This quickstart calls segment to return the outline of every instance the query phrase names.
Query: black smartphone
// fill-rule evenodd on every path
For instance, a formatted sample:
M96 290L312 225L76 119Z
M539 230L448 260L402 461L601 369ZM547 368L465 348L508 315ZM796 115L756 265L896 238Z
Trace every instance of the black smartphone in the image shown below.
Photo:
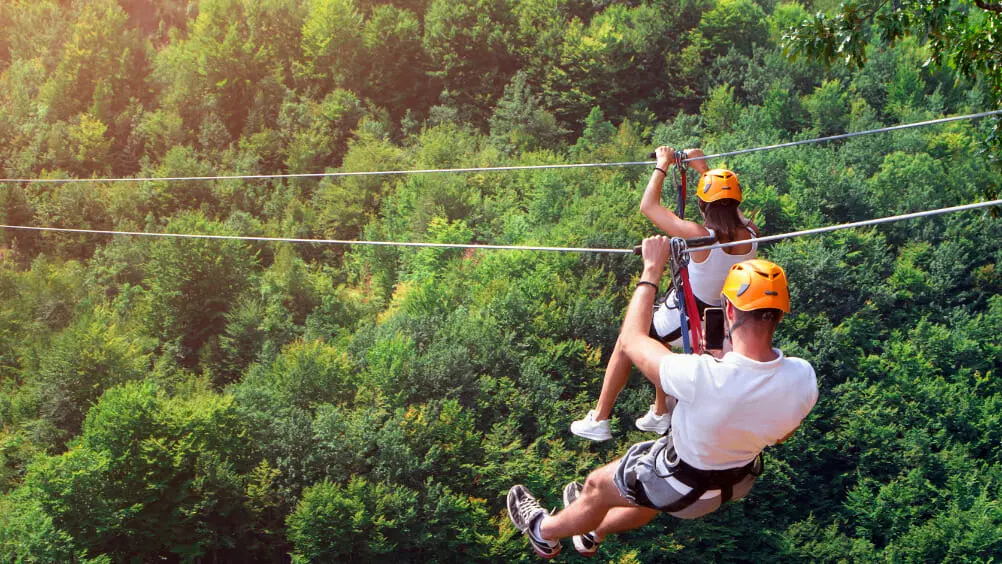
M724 339L724 313L722 308L707 308L704 312L704 348L708 350L722 350Z

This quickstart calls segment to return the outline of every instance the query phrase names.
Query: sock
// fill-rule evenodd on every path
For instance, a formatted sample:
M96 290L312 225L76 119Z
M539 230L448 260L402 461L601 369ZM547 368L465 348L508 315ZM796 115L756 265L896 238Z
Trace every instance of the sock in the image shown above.
M550 543L550 541L542 537L541 530L541 523L546 514L540 514L533 522L530 528L530 531L535 540L546 543Z

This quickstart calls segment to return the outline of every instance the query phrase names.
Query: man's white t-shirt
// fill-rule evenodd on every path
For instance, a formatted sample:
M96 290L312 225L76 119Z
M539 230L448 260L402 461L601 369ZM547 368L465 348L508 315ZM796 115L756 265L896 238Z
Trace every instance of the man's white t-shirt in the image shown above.
M817 377L810 364L799 358L787 358L777 349L772 349L779 357L769 362L759 362L732 351L719 360L709 355L666 355L659 368L661 384L666 393L678 399L671 421L673 443L680 458L693 467L706 470L716 470L740 467L754 460L762 449L774 444L797 428L816 403L818 396Z

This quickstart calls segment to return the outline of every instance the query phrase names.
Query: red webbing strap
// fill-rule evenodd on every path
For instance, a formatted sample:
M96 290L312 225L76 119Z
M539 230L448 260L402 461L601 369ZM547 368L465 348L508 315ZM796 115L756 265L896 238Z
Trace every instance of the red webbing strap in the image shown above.
M702 354L703 350L703 341L701 317L689 280L687 267L682 267L680 273L682 290L685 302L685 308L687 312L691 345L694 354Z

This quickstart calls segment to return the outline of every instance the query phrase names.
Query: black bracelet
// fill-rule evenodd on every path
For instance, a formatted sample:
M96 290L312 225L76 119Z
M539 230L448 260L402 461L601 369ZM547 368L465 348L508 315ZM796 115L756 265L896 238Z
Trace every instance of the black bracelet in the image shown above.
M658 167L654 167L654 170L658 171L667 176L667 171Z
M635 290L639 288L643 285L648 285L652 287L657 291L659 290L659 286L657 283L649 281L644 280L640 280L635 286Z

